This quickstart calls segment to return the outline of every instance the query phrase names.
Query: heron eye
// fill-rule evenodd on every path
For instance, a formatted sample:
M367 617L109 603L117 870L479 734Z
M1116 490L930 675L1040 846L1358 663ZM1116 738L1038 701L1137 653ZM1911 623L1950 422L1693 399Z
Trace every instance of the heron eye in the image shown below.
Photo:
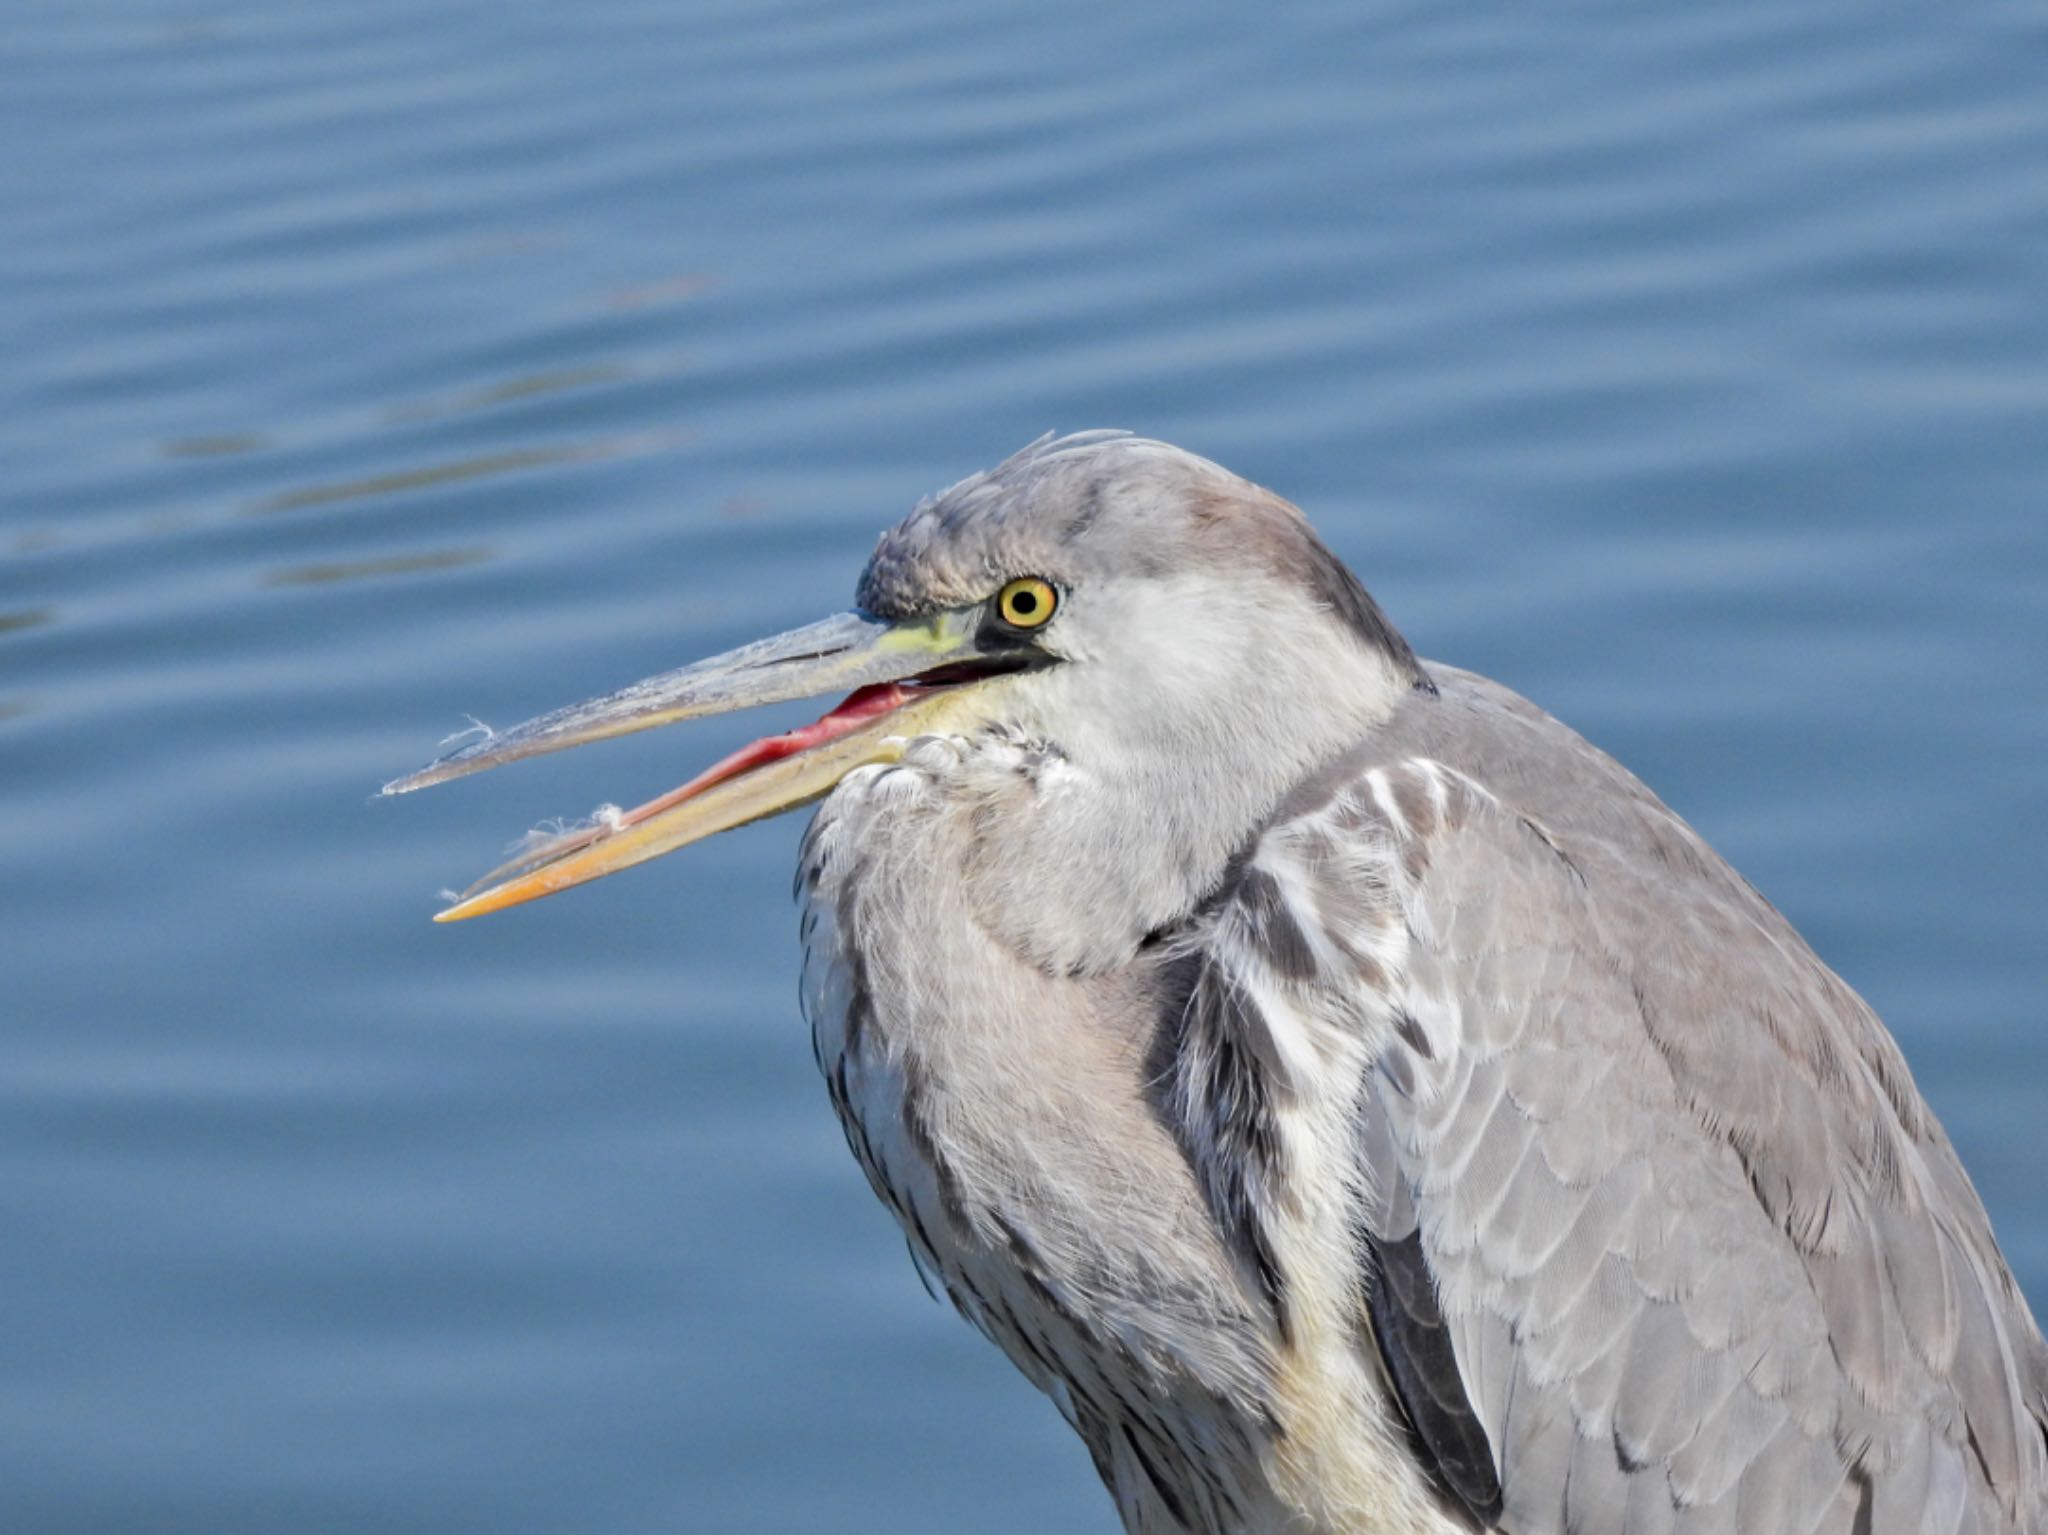
M1034 629L1043 625L1051 618L1058 602L1057 594L1051 585L1039 578L1021 578L1007 583L997 595L997 609L1002 619L1011 626L1022 629Z

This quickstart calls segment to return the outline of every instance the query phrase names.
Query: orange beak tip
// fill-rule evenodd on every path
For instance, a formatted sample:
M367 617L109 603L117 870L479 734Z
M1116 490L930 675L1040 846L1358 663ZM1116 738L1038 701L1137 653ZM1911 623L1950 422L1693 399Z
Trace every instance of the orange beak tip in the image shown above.
M465 899L459 899L432 917L435 923L451 923L485 915L527 902L549 893L552 887L528 876L493 886Z

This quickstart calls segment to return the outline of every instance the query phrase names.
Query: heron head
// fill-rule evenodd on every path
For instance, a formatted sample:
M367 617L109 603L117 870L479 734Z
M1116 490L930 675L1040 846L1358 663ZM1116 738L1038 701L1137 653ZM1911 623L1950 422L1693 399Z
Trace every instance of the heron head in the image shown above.
M1289 503L1188 452L1119 432L1091 432L1040 441L927 500L882 537L859 582L855 609L476 740L384 789L398 794L524 757L712 713L840 691L848 696L813 725L753 743L658 800L524 850L437 918L474 916L582 883L732 827L816 801L859 766L895 760L913 737L990 732L1041 744L1104 787L1103 804L1122 816L1151 811L1163 837L1183 842L1197 829L1218 846L1408 689L1428 686L1421 664L1364 590ZM1194 812L1202 828L1172 824Z

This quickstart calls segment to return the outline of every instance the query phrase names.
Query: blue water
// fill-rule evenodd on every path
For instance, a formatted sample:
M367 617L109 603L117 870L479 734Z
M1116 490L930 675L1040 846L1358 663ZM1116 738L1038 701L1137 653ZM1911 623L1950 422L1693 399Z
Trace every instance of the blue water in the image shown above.
M647 797L764 727L728 719L571 754L392 803L368 797L472 714L499 724L843 606L874 533L918 497L1052 427L1128 426L1184 443L1297 499L1425 651L1507 679L1623 757L1736 861L1887 1017L1979 1183L2022 1282L2048 1303L2041 1127L2048 1118L2048 918L2048 14L2035 4L1297 5L1273 15L1187 4L467 3L75 3L15 8L0 48L0 1139L0 1530L42 1532L1108 1532L1114 1524L1078 1443L987 1346L926 1299L832 1123L794 1004L793 820L758 826L576 894L456 929L429 925L436 900L537 819Z

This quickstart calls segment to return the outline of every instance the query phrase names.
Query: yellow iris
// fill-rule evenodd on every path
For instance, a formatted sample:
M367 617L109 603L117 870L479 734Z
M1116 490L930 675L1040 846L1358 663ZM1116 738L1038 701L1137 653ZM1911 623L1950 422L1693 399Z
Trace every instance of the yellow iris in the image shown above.
M1041 626L1051 618L1058 601L1057 592L1046 581L1036 578L1020 578L1007 583L997 595L998 612L1005 622L1017 628L1033 629Z

